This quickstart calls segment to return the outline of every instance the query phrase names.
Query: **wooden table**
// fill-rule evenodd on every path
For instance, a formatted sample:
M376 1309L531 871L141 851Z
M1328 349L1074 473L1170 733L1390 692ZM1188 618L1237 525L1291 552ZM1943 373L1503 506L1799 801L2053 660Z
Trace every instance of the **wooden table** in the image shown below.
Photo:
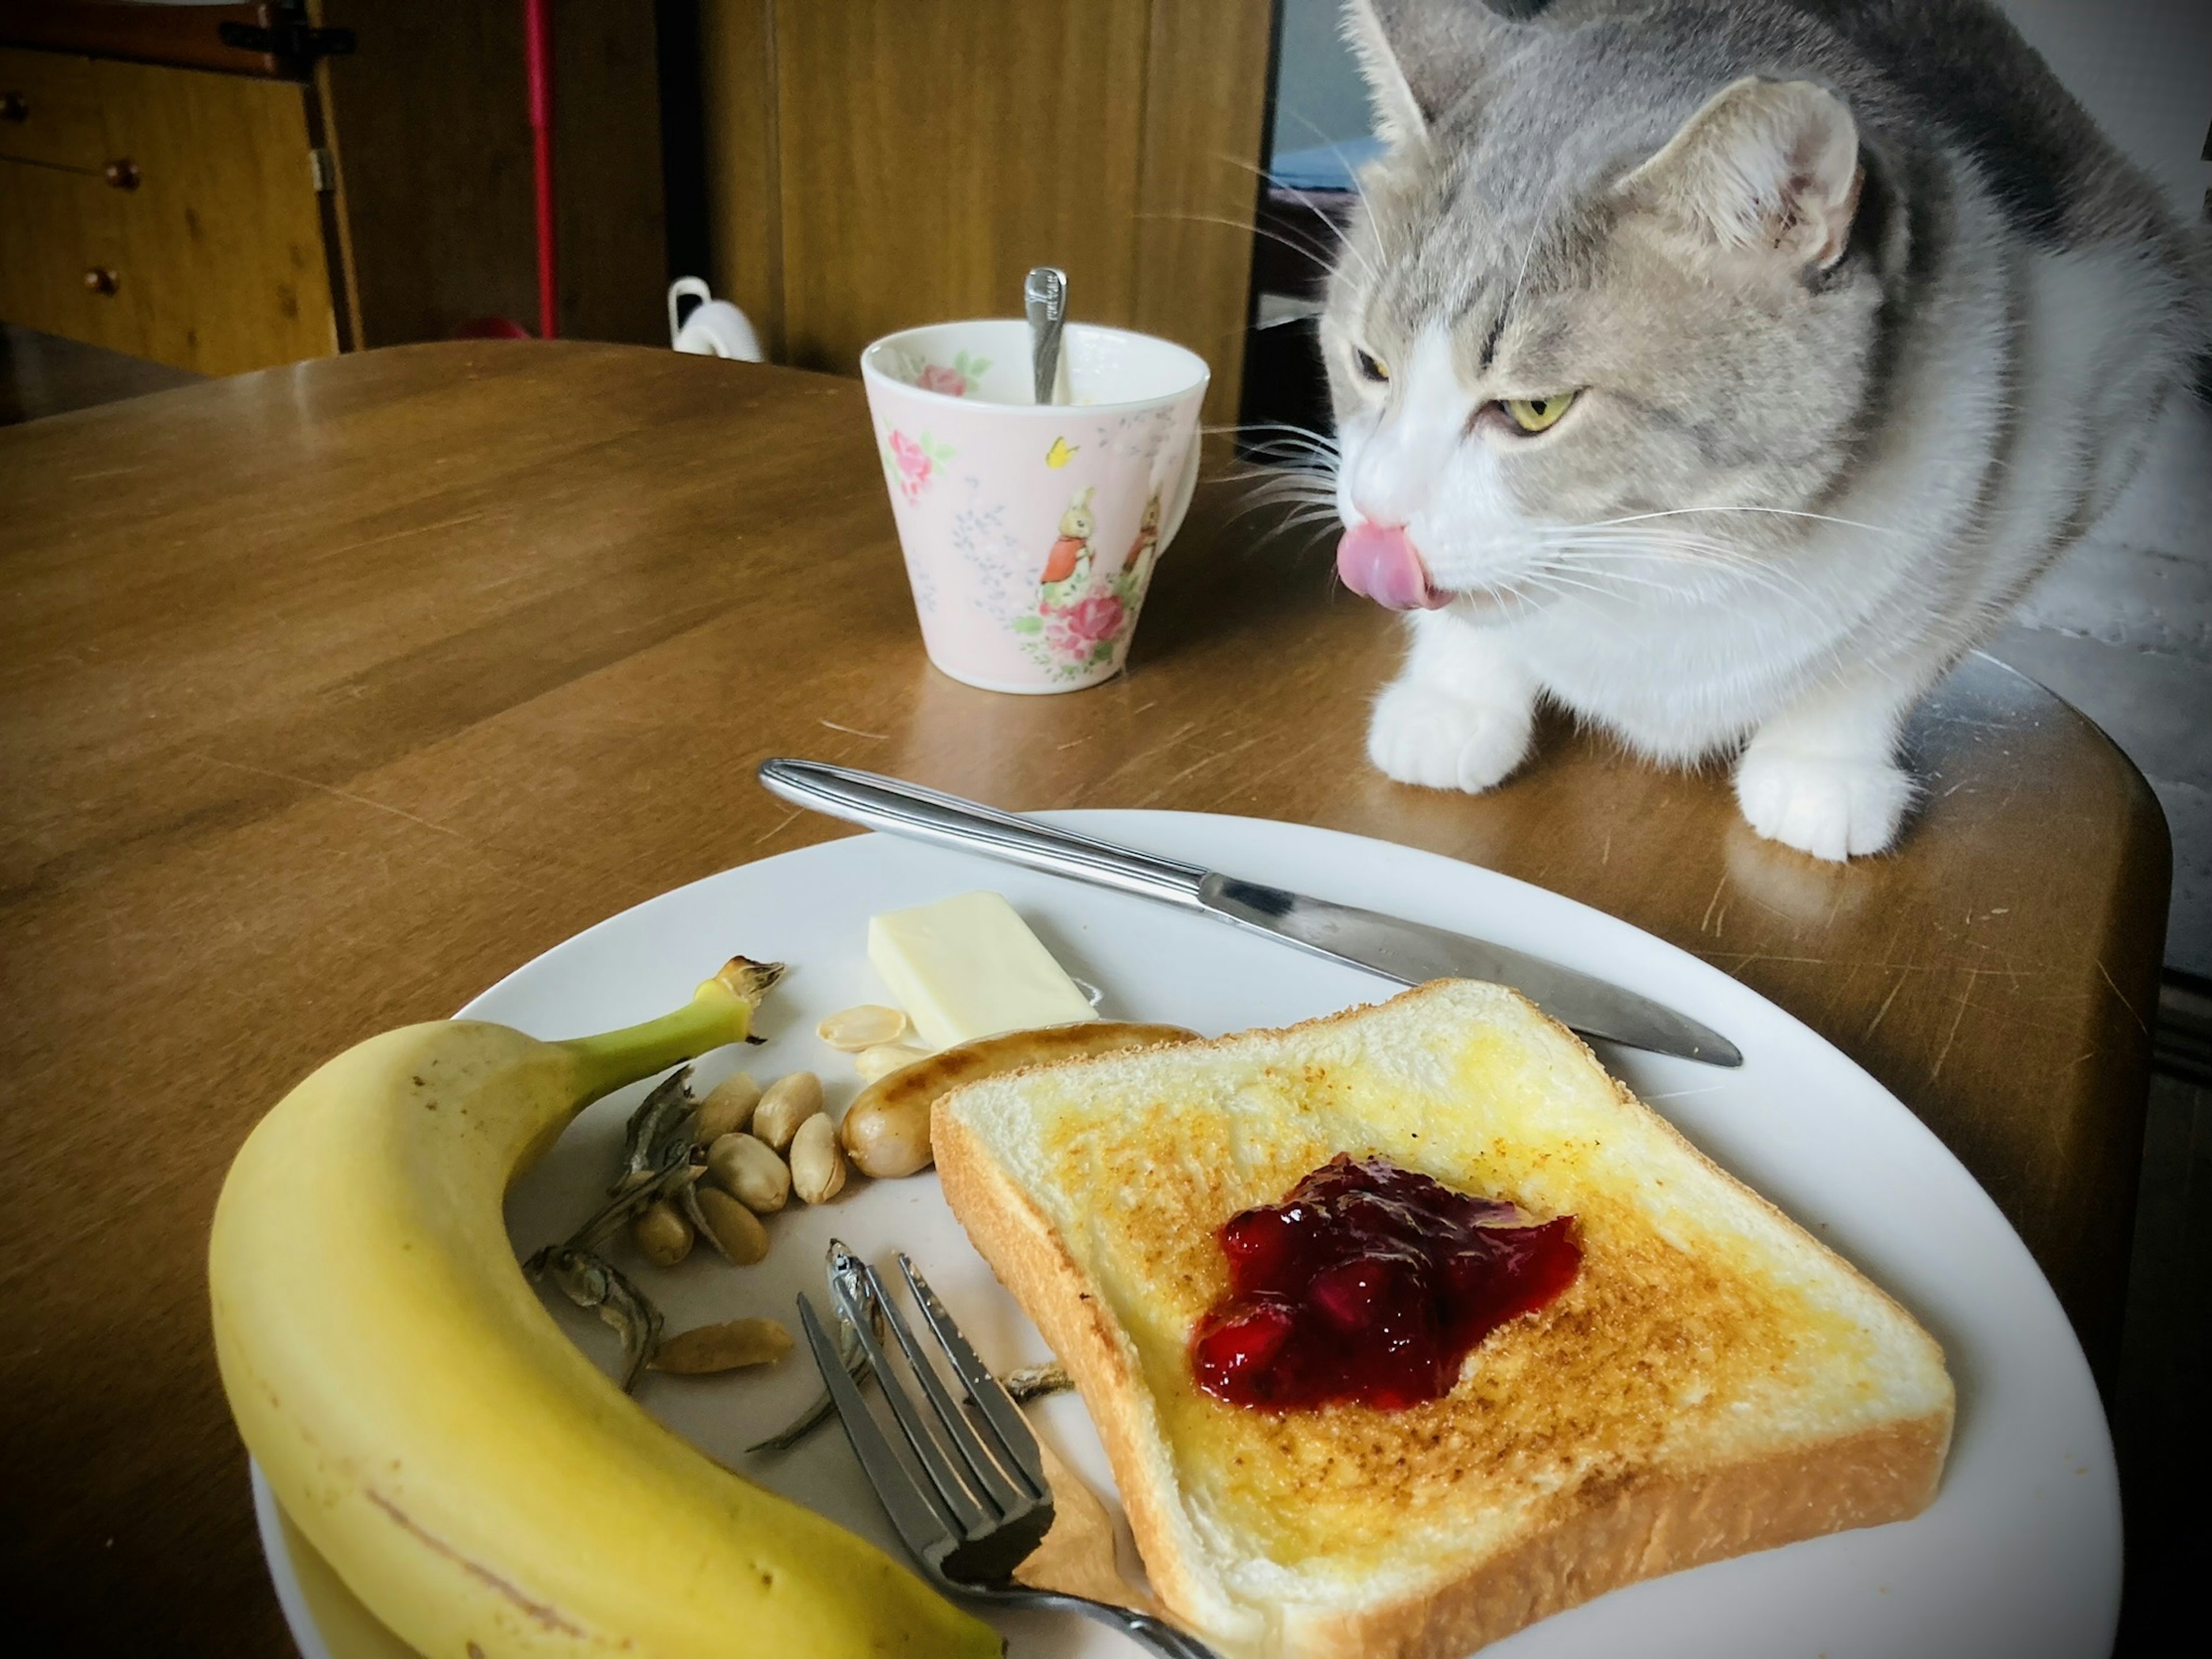
M857 384L629 348L483 343L415 347L302 364L0 431L0 731L4 749L4 1249L10 1613L55 1626L55 1651L285 1652L209 1348L201 1252L221 1176L251 1123L312 1064L380 1028L438 1015L577 929L681 882L843 831L763 793L751 769L772 752L860 763L1014 807L1159 805L1298 820L1414 844L1503 870L1589 902L1697 951L1820 1028L1918 1111L1987 1186L2049 1272L2103 1375L2115 1355L2167 878L2164 824L2143 781L2103 736L2046 692L1984 659L1968 663L1913 725L1929 805L1896 856L1835 868L1758 841L1738 820L1723 775L1662 775L1556 726L1526 775L1480 799L1395 787L1363 761L1364 713L1397 648L1388 618L1332 586L1325 548L1273 542L1210 489L1165 566L1126 677L1068 697L998 697L939 677L921 652Z

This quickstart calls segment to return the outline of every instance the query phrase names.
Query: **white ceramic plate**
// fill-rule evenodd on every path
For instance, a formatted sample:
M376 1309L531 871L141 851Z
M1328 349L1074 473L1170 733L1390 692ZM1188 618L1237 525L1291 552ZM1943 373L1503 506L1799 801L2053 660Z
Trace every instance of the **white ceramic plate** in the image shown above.
M1695 1143L1849 1258L1911 1309L1943 1344L1960 1395L1956 1440L1939 1500L1915 1521L1811 1540L1626 1588L1532 1627L1488 1650L1498 1659L1948 1656L2101 1659L2112 1644L2121 1584L2118 1492L2105 1419L2080 1347L2044 1277L1989 1197L1905 1106L1816 1034L1717 970L1628 925L1545 890L1437 855L1298 825L1159 811L1087 811L1053 815L1070 825L1169 856L1486 936L1606 976L1706 1021L1740 1043L1747 1063L1734 1073L1620 1049L1603 1057ZM1104 988L1107 1014L1218 1031L1293 1021L1389 994L1394 987L1191 914L908 842L869 835L810 848L721 873L619 915L525 965L463 1011L551 1037L616 1027L676 1006L702 975L733 952L795 965L762 1020L769 1046L702 1060L703 1084L743 1066L762 1079L801 1066L822 1073L837 1110L855 1090L848 1066L812 1036L821 1015L885 994L864 959L867 916L982 886L1006 892L1072 974ZM895 1246L914 1255L988 1360L1000 1367L1046 1358L1039 1336L974 1253L928 1174L900 1182L854 1182L833 1205L774 1218L771 1256L751 1270L696 1258L673 1272L634 1268L675 1328L750 1314L791 1319L796 1291L819 1292L823 1245L834 1232L878 1261ZM769 1374L702 1380L648 1376L640 1402L711 1455L900 1553L835 1426L787 1455L745 1457L740 1449L791 1418L817 1385L803 1350ZM592 1107L510 1198L509 1226L520 1252L564 1234L596 1205L639 1085ZM263 1540L293 1632L310 1659L388 1653L362 1633L360 1609L258 1487ZM1030 1616L1005 1623L1018 1657L1128 1654L1120 1639L1075 1619ZM1112 1478L1079 1401L1067 1395L1034 1408L1042 1431L1110 1503ZM556 1297L555 1314L588 1352L612 1359L605 1328Z

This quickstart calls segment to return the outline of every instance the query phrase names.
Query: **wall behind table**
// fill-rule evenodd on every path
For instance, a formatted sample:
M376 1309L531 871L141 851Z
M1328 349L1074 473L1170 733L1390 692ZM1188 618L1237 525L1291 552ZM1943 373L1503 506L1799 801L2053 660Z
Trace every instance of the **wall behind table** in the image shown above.
M1073 316L1161 333L1200 352L1214 370L1206 420L1233 421L1243 356L1273 12L1271 0L970 0L955 5L884 0L706 0L701 9L701 58L717 289L747 310L778 360L851 374L867 341L900 327L960 317L1019 315L1023 273L1040 263L1068 270Z
M535 331L538 319L532 133L528 120L520 0L325 0L325 21L356 31L359 52L319 65L346 204L347 250L365 346L440 338L475 316L503 315ZM665 344L666 265L654 6L650 0L555 0L556 146L562 333L572 337Z

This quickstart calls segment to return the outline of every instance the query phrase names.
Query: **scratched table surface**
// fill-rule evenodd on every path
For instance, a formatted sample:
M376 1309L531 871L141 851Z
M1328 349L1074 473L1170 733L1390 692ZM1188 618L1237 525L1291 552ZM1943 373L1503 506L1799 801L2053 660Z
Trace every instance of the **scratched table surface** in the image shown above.
M0 744L4 744L4 1249L5 1534L14 1619L52 1626L52 1650L276 1655L288 1650L248 1516L244 1459L219 1393L204 1309L204 1239L223 1171L258 1115L317 1061L381 1028L441 1015L544 949L642 898L727 866L847 831L766 796L751 769L774 752L855 763L1014 808L1161 806L1302 821L1415 845L1511 873L1598 906L1700 954L1820 1029L1909 1103L1983 1181L2051 1275L2101 1375L2115 1357L2169 864L2164 823L2144 783L2103 735L2049 693L1987 659L1972 659L1928 702L1910 733L1927 800L1895 855L1837 867L1759 842L1737 819L1723 772L1657 772L1559 722L1521 776L1480 799L1395 786L1363 759L1365 706L1399 650L1391 620L1331 583L1327 548L1274 535L1231 480L1209 487L1163 567L1125 677L1069 696L994 696L939 676L920 647L860 388L842 380L629 348L473 342L378 351L206 384L0 431Z

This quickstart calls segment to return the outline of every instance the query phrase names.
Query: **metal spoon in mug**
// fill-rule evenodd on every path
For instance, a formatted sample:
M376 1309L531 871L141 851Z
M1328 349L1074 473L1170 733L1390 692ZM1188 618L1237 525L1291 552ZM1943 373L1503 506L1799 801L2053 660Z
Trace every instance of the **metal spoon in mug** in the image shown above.
M1035 404L1042 405L1054 403L1062 330L1066 310L1066 278L1065 271L1054 267L1035 267L1028 272L1024 285L1024 304L1031 336Z

